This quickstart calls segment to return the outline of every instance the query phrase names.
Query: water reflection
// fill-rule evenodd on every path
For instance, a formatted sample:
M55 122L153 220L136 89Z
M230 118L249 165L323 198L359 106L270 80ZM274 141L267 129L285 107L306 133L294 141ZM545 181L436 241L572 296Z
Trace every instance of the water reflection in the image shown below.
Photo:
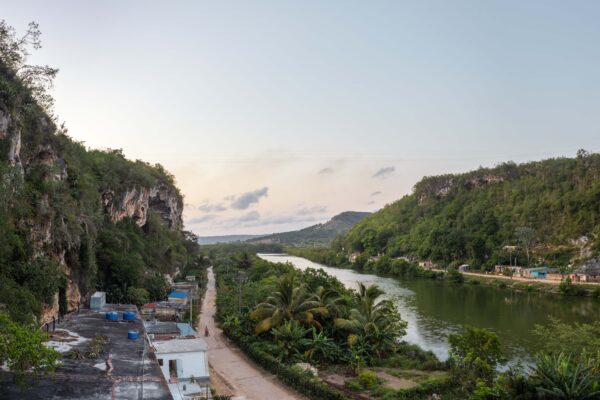
M434 353L442 359L446 359L448 350L447 335L466 324L490 329L498 334L508 355L512 362L521 361L527 363L540 347L540 342L531 334L535 324L546 324L551 316L569 322L589 322L600 317L600 308L597 302L591 299L566 298L537 293L517 292L476 285L460 285L427 279L411 278L389 278L324 266L299 257L277 254L261 254L260 257L273 262L289 262L299 269L314 268L322 268L329 274L335 276L348 287L356 288L357 282L380 285L388 297L394 299L402 316L408 323L407 333L404 339Z

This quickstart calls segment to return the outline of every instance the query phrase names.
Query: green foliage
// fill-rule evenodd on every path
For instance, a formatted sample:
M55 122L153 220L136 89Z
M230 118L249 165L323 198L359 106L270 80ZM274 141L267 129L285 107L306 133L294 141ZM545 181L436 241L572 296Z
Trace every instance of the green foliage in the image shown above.
M539 382L538 390L541 395L547 398L556 399L575 400L594 399L600 397L600 373L597 368L593 363L573 357L572 354L559 353L554 355L544 354L539 354L536 358L536 365L533 371Z
M40 32L36 24L31 24L24 37L18 37L13 28L0 20L0 112L9 118L7 134L0 142L0 273L0 300L14 321L29 323L38 319L44 306L53 304L57 291L62 291L60 312L67 311L65 291L67 281L59 265L62 255L71 272L70 277L84 295L98 289L107 290L109 301L126 302L129 288L148 288L152 299L162 298L164 288L154 276L184 268L195 256L197 244L187 239L177 226L170 226L150 207L146 214L146 224L141 228L132 220L126 218L115 225L102 205L103 195L111 196L113 208L119 205L126 191L139 191L159 187L167 190L176 202L183 203L172 176L160 165L127 160L120 150L87 150L83 144L71 140L63 127L57 128L49 112L53 101L45 90L58 71L49 67L33 66L26 63L29 48L39 48ZM22 166L13 166L6 157L15 132L20 132Z
M575 354L600 354L600 321L595 321L587 324L575 323L564 323L557 319L551 318L547 326L536 325L533 332L543 346L543 350L547 353L561 353L568 354L572 352Z
M303 349L308 342L305 338L308 330L304 328L296 320L287 320L280 327L271 329L271 333L278 348L278 359L285 362L291 362L299 360Z
M35 327L31 325L22 325L12 321L8 315L4 313L0 313L0 364L6 363L10 371L14 373L16 382L23 385L26 381L26 375L31 374L34 378L42 374L54 371L56 362L59 357L59 353L44 346L43 341L47 339L47 336Z
M149 294L147 290L143 288L129 287L127 291L127 297L129 302L138 306L138 307L149 302Z
M559 289L562 294L568 296L584 296L588 293L583 286L579 285L573 284L571 279L572 278L568 277L562 281L559 285Z
M486 329L466 326L463 333L450 334L448 340L450 345L449 354L453 377L467 391L473 390L477 386L477 382L481 380L487 384L491 383L495 374L495 369L497 365L503 362L503 356L498 336L494 333Z
M458 271L455 267L449 267L446 272L445 276L446 277L444 278L453 283L463 283L464 281L464 277L462 273Z
M378 384L379 380L375 372L367 370L366 370L359 373L357 378L362 388L368 389L372 388Z
M584 235L590 235L600 223L600 211L597 206L600 190L600 154L586 154L576 158L558 158L518 165L510 162L491 168L482 168L468 173L424 178L415 185L414 192L357 223L341 241L335 243L337 252L360 252L374 256L382 253L390 257L409 255L446 264L459 260L475 267L490 269L496 264L508 264L508 253L502 251L502 246L520 244L525 254L513 253L519 263L525 264L532 250L535 258L547 256L532 246L536 242L553 245L565 245L564 254L573 254L568 240ZM565 265L565 259L548 253L548 260ZM329 260L335 260L336 255L328 255Z

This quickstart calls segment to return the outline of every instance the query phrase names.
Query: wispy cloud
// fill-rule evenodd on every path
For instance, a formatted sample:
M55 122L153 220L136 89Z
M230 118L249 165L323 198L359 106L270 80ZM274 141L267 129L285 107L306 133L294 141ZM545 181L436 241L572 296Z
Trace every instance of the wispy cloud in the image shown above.
M268 192L268 187L264 187L254 191L244 193L236 197L231 203L231 207L235 209L242 210L247 209L251 205L259 202L260 198L267 196Z
M380 195L383 193L380 191L376 191L372 193L371 192L370 197L375 197Z
M334 171L334 169L329 167L327 167L318 171L318 174L321 175L328 175L333 173Z
M376 202L373 200L370 201L366 204L370 205L374 205Z
M384 179L388 178L393 174L395 170L395 166L391 166L389 167L384 167L379 169L372 177L373 178L377 178Z
M203 212L221 212L227 210L227 206L226 208L222 203L218 203L212 204L207 202L202 204L197 209Z

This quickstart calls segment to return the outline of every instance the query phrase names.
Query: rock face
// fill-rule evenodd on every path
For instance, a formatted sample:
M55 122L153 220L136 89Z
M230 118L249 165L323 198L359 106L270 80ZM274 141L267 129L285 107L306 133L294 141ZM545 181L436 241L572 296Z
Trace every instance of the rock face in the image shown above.
M102 205L106 213L110 215L113 222L119 221L126 217L132 218L140 227L146 224L148 210L151 209L157 212L168 227L172 229L180 229L182 226L182 211L183 207L182 200L179 196L171 191L168 186L162 184L158 184L152 188L136 187L130 188L120 195L111 190L105 191L102 195Z
M44 115L28 121L28 125L23 125L22 118L17 110L9 111L4 104L0 103L0 139L3 143L4 154L0 154L12 166L18 171L15 179L22 180L38 166L43 166L41 178L44 181L61 182L68 185L69 166L62 153L61 147L52 138L58 134L54 124ZM28 240L32 245L33 257L47 257L56 261L66 276L66 286L64 294L68 309L76 309L90 293L83 293L80 285L81 279L79 267L66 256L69 252L78 254L82 239L67 227L64 218L56 218L55 205L49 199L48 194L44 192L36 202L36 216L22 221L28 232ZM129 217L135 220L138 226L142 227L147 223L148 210L152 210L159 214L165 225L174 230L182 228L183 199L177 190L157 180L152 187L133 185L124 190L114 190L108 187L99 195L98 206L109 215L113 223ZM43 321L50 320L59 313L59 296L57 292L53 304L46 305L42 315ZM85 216L79 215L77 225L86 225Z

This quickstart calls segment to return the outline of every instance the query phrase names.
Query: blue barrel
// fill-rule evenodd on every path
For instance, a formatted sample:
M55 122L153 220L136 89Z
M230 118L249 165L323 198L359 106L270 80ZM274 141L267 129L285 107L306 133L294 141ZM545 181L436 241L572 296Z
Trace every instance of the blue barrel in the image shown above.
M136 313L133 311L125 311L123 314L123 320L128 321L134 321L136 317Z
M137 340L139 337L139 331L135 330L129 330L128 333L128 339L131 340Z
M115 311L111 311L106 313L106 319L110 321L118 321L118 313Z

